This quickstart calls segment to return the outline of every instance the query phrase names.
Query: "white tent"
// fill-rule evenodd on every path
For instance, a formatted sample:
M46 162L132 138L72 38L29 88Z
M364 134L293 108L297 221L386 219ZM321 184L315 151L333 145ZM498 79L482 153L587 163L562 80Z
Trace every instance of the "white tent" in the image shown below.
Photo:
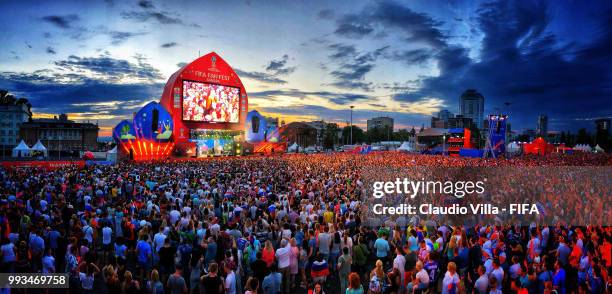
M396 150L404 152L409 152L413 151L413 149L410 145L408 141L406 141L401 144L401 146Z
M40 140L38 140L36 144L31 148L31 151L34 151L39 152L43 154L43 157L47 157L48 155L48 151L46 147L42 144Z
M292 152L297 152L299 148L299 145L297 143L293 143L292 145L287 148L287 151L291 153Z
M106 160L111 162L116 163L117 159L117 146L114 147L114 148L106 152Z
M600 153L601 152L605 152L605 151L600 145L596 145L594 148L594 152Z
M12 151L12 157L29 157L30 155L30 149L25 143L22 139L21 141Z
M591 152L592 150L592 148L587 144L579 144L575 146L574 149L575 150L586 152Z
M521 148L519 144L518 143L513 141L507 145L507 151L510 153L516 153L520 152Z

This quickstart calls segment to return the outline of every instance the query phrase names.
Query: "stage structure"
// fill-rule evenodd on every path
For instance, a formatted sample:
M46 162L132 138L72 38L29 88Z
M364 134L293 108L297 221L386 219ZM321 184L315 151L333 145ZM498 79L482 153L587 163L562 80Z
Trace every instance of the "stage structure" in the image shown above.
M166 84L159 103L151 102L136 113L133 119L120 122L113 130L113 137L120 147L120 153L136 160L162 159L169 156L188 157L195 157L229 155L238 155L243 153L242 145L245 141L245 125L248 108L248 96L245 88L235 71L217 53L213 52L203 56L184 66L171 75Z
M287 145L286 142L281 142L280 135L284 127L278 127L274 125L268 125L266 118L257 111L253 110L248 113L245 126L246 132L246 141L250 144L247 148L250 152L258 154L285 153L287 149Z
M469 149L473 148L471 133L470 129L464 128L454 128L448 130L449 137L446 142L448 147L447 148L448 154L451 156L458 157L461 149Z
M500 155L505 153L506 141L506 133L507 115L489 115L488 120L488 130L487 137L485 145L485 150L484 154L485 158L489 153L493 159Z

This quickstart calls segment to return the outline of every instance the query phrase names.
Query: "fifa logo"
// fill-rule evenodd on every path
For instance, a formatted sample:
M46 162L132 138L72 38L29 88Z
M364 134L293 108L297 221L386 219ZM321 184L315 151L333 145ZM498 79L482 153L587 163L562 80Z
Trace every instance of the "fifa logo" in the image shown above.
M219 72L219 69L216 68L216 63L217 59L216 56L212 56L211 59L211 66L208 70L210 71Z

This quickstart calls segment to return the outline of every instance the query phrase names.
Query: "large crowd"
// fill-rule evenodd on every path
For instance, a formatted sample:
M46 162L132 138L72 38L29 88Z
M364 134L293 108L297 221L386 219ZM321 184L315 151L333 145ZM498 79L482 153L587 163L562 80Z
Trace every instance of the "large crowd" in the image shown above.
M67 167L55 170L30 169L0 170L0 273L68 273L70 289L28 289L27 293L133 293L247 293L251 294L306 293L378 294L399 293L606 293L612 290L609 277L612 269L612 228L605 225L572 224L572 220L550 224L519 225L509 222L496 224L488 222L453 225L427 220L373 224L366 221L368 186L364 176L374 168L449 166L453 167L513 167L548 166L563 174L564 167L587 166L610 167L612 157L605 154L550 155L545 157L520 157L509 159L472 159L382 152L365 155L336 153L328 154L220 158L197 161L125 162L111 166ZM556 201L570 203L585 195L578 190L566 195L557 195ZM27 290L3 288L2 292L23 293Z

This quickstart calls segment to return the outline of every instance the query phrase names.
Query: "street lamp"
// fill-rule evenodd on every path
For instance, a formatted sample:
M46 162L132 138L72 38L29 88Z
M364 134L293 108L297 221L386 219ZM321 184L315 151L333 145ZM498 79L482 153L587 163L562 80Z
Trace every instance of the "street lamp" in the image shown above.
M350 145L353 145L353 124L352 126L353 110L354 106L352 104L350 107Z
M446 133L444 133L443 136L443 154L441 155L445 155L445 147L446 137Z

